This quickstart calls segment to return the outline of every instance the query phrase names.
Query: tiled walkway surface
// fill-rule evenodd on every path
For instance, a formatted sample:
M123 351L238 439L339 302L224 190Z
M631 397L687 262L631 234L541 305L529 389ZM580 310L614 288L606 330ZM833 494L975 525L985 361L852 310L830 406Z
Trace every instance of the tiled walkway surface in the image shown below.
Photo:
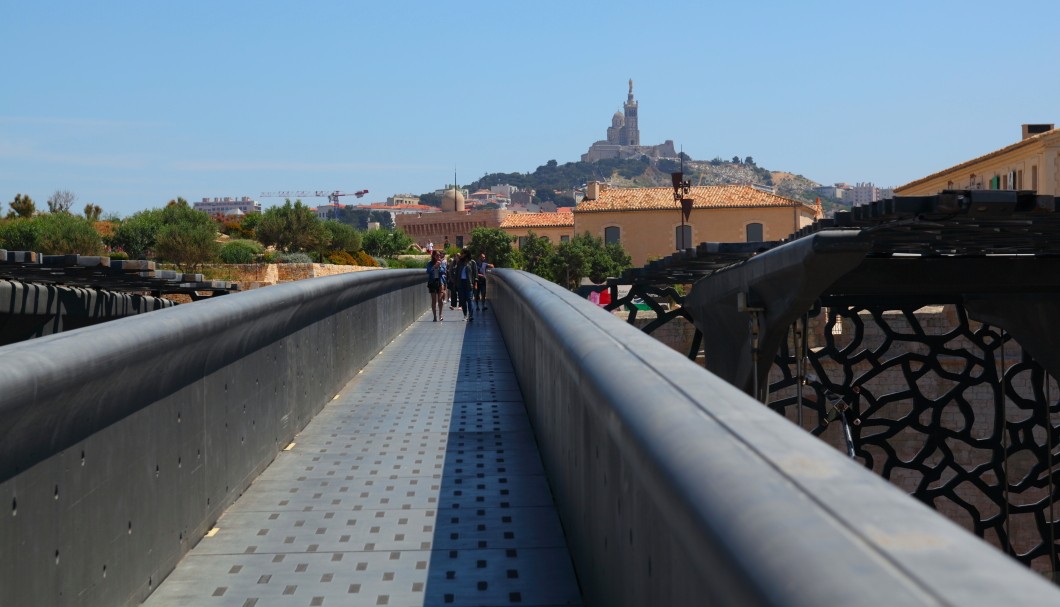
M581 599L559 522L505 346L491 312L479 313L472 323L461 322L459 311L446 310L444 322L433 322L429 311L389 345L331 402L222 517L213 536L204 538L144 604L152 607L196 605L268 606L581 605Z

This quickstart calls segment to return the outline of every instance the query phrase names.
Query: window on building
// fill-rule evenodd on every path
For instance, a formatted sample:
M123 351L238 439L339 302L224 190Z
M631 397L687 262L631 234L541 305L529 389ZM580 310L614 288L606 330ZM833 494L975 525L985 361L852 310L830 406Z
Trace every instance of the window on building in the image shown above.
M618 243L620 242L620 228L616 226L612 226L604 228L604 238L605 244Z
M1031 170L1031 190L1037 192L1038 186L1038 170L1036 165L1032 165Z
M751 223L746 226L746 242L760 242L764 240L763 228L763 224L759 223Z
M567 235L561 235L560 238L560 242L562 243L566 243L570 241L570 237Z
M692 227L689 225L684 225L675 227L675 249L682 250L692 246Z
M1016 189L1021 190L1023 189L1023 169L1016 171Z
M456 244L457 248L461 248L462 249L464 245L464 239L463 235L457 235L456 238Z
M518 238L518 248L520 249L525 248L528 238L527 236L521 236L519 237Z

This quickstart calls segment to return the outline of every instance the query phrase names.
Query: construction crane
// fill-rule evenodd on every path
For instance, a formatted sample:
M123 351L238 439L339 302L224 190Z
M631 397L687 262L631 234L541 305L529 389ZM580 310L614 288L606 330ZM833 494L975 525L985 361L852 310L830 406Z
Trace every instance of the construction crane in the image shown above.
M344 196L354 196L361 199L369 191L366 189L350 193L342 192L337 190L332 192L322 191L290 191L262 193L260 197L277 197L292 198L315 197L326 197L331 205L339 205L339 197Z

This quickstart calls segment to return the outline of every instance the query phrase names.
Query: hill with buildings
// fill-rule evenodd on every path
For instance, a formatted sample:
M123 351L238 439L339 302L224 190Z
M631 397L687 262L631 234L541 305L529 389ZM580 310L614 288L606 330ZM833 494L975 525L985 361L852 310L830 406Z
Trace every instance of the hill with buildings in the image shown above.
M742 159L735 155L729 162L719 157L706 161L694 160L683 152L678 154L671 139L655 145L642 145L639 125L640 115L639 103L634 97L633 80L629 79L627 98L621 109L612 116L604 138L593 143L579 161L561 164L552 159L531 173L492 173L463 186L470 192L489 189L493 186L513 186L524 192L533 191L538 201L552 201L558 206L573 206L580 191L590 182L595 181L622 187L656 187L672 185L671 174L682 169L686 179L692 186L725 185L751 185L791 199L812 202L821 195L820 185L803 176L781 171L771 171L758 166L750 155ZM420 203L435 206L440 206L440 193L421 195ZM827 209L834 201L822 200Z
M666 158L655 159L643 156L632 159L604 159L593 162L571 162L560 165L552 159L531 173L491 173L465 186L471 191L504 184L517 187L522 190L534 190L537 199L554 201L561 206L574 206L574 190L580 190L592 180L623 187L655 187L672 185L671 173L682 170L682 163L678 160ZM707 185L742 184L770 188L779 195L811 203L819 194L813 189L820 185L803 176L781 171L771 171L756 165L751 156L744 159L734 157L728 161L718 158L708 161L693 160L686 157L683 166L684 177L694 186Z
M531 173L492 173L466 185L468 192L488 190L493 186L513 186L525 192L532 190L539 201L552 201L558 206L573 206L588 182L597 181L621 187L656 187L672 185L671 174L682 169L686 179L692 186L726 185L751 185L784 197L811 203L821 195L820 185L803 176L781 171L771 171L758 166L750 156L743 158L736 156L727 161L719 157L709 161L693 160L688 154L676 152L672 139L656 145L642 145L639 125L640 111L639 102L634 98L633 79L628 81L628 94L622 109L612 116L604 138L593 143L579 161L561 164L552 159ZM422 196L421 203L436 206L440 205L440 195L435 193ZM824 199L826 210L836 201Z

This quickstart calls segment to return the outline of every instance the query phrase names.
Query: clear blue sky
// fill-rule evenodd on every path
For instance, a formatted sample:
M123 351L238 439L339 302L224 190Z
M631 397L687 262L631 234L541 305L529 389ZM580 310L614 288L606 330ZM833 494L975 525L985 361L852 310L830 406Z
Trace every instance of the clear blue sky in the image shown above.
M0 213L18 192L31 195L41 208L51 193L62 188L76 193L78 210L89 201L123 217L181 195L192 202L208 196L253 196L269 206L283 201L258 196L275 190L368 190L371 202L395 193L432 191L451 181L455 169L462 184L490 172L529 172L550 159L573 162L604 134L634 79L644 145L672 139L695 159L751 155L763 168L796 172L821 183L866 181L895 186L1017 141L1021 122L1060 123L1060 38L1054 34L1060 8L1057 0L832 2L591 2L539 0L532 2L371 2L17 2L10 0L0 12L2 94L0 102Z

